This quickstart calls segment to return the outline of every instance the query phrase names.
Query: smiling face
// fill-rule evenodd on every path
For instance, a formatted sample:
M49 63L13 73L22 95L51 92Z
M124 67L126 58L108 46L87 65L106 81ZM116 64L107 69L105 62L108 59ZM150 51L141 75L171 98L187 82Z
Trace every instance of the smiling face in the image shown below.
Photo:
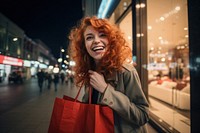
M103 56L106 51L107 46L108 44L108 40L107 35L103 32L99 31L95 29L91 26L88 26L85 31L84 33L84 37L85 45L86 49L89 54L94 60L97 64L99 61Z

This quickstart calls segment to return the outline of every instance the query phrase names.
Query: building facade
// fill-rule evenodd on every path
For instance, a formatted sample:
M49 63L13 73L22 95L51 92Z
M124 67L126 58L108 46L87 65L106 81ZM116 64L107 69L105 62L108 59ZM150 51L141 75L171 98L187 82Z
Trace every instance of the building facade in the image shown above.
M24 79L29 79L33 76L35 76L39 68L40 69L48 69L48 66L52 65L54 66L57 62L53 55L51 54L51 50L40 40L33 40L25 34L25 31L23 30L5 16L4 15L0 13L0 82L7 81L8 77L9 74L13 71L21 71L23 74Z
M24 31L11 21L2 14L0 12L0 76L1 82L7 79L8 76L12 69L21 69L23 66L23 59L22 61L23 55L23 43Z

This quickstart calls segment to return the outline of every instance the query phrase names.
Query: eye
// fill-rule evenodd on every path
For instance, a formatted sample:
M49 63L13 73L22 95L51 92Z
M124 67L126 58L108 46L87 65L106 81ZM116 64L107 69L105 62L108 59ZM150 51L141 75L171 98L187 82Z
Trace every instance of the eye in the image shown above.
M84 39L88 41L89 41L93 39L93 36L88 36Z
M105 33L101 32L99 34L100 37L107 37L107 35Z

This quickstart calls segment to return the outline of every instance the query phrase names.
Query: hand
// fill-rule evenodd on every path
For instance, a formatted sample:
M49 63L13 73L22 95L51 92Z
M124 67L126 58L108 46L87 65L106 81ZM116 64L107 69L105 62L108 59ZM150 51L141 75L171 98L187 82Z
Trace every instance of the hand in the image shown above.
M106 84L103 74L100 74L95 71L90 70L88 71L89 73L90 81L90 85L94 88L101 93L103 93L105 90L107 86L107 82Z

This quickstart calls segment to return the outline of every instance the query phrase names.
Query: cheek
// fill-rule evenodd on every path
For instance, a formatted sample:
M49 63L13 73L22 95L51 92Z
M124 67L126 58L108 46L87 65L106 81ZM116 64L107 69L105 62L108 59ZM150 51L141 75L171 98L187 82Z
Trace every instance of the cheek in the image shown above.
M90 50L88 47L87 48L86 46L86 50L89 54Z
M90 45L91 47L90 43L86 43L85 41L85 47L88 53L90 50Z
M108 39L105 39L104 42L107 46L109 43Z

